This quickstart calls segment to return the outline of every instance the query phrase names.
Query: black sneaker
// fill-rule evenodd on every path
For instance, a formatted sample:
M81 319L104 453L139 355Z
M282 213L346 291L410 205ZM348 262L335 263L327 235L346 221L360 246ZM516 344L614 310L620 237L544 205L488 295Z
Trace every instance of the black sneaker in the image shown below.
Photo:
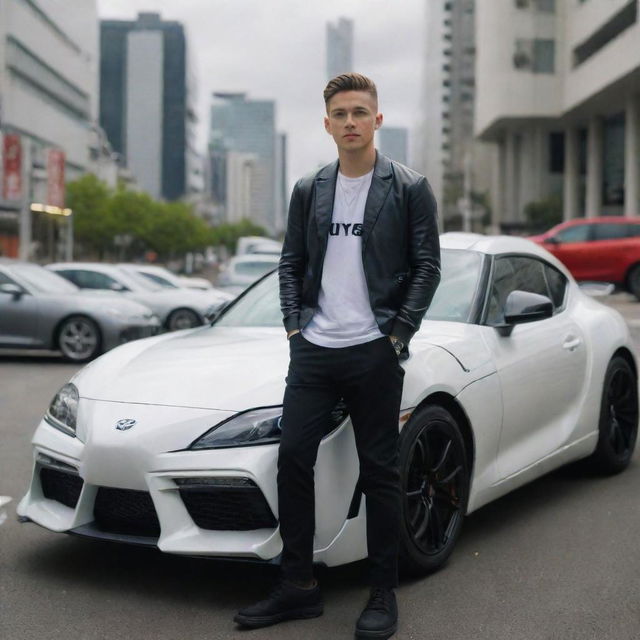
M395 595L392 589L382 588L372 588L369 600L365 608L361 614L356 624L355 638L367 638L386 639L392 636L396 632L398 615Z
M272 625L289 619L305 619L317 617L323 614L323 605L319 587L317 583L312 589L305 589L286 582L281 582L269 595L267 599L240 610L234 618L235 622L243 627L256 628Z

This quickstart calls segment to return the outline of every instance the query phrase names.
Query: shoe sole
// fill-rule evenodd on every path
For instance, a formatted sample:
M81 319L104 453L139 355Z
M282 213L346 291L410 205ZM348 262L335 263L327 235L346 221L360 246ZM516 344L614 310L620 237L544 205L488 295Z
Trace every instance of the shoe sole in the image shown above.
M251 628L259 628L272 625L289 620L302 619L309 619L321 616L323 613L323 604L318 606L292 610L272 616L261 616L251 617L243 616L239 614L234 617L234 622L244 627Z
M362 630L356 629L355 634L355 639L363 639L372 638L385 640L395 634L397 630L397 623L386 629L374 631L370 630Z

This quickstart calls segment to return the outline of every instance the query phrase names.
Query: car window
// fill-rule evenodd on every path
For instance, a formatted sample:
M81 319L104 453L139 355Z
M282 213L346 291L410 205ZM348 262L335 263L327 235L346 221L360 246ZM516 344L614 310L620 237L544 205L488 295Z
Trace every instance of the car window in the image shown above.
M234 267L236 274L243 276L253 276L258 277L277 267L279 263L275 262L268 262L248 261L246 262L237 262Z
M0 271L0 285L5 284L15 284L17 283L13 280L7 275L4 272Z
M111 289L115 284L116 288L121 284L113 278L105 274L99 272L81 269L74 269L72 270L64 270L59 272L81 288L90 289Z
M626 224L628 225L624 225L626 229L626 236L629 237L635 237L640 236L640 224Z
M76 292L77 288L71 283L67 281L58 274L50 271L36 264L24 263L21 263L10 266L9 273L23 286L32 292L50 293L67 293Z
M555 278L553 274L549 275L545 263L538 259L521 256L505 256L496 258L494 265L490 288L490 294L486 322L490 325L505 323L504 310L508 296L511 292L516 290L539 294L548 297L553 301L554 296L548 284L549 277ZM561 286L556 277L554 282L556 299L559 300L561 294L564 301L564 289L560 292ZM559 276L563 277L558 271Z
M555 239L563 243L587 242L590 239L591 229L594 225L590 224L580 224L568 227L555 234Z
M179 287L165 278L155 273L144 271L139 271L138 273L148 279L152 282L166 288L171 288L175 289Z
M554 312L563 308L568 282L567 278L559 271L550 265L544 263L544 271L551 299L554 304Z
M608 223L594 224L594 240L603 240L620 239L628 236L627 229L628 225Z

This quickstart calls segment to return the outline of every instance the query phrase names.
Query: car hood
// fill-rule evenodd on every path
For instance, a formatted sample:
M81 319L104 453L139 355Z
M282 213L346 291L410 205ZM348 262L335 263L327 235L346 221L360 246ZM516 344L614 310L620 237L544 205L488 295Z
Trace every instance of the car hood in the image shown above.
M279 328L202 327L197 329L175 332L133 342L112 350L81 370L73 380L83 398L116 402L239 411L258 406L267 406L282 403L289 358L288 346L283 330ZM433 349L446 350L466 372L487 362L489 357L481 340L467 325L447 326L452 323L425 323L426 327L411 343L411 350L423 352Z
M130 299L126 299L112 292L96 290L79 290L61 294L41 294L39 298L48 299L53 299L62 307L66 309L73 309L79 312L86 311L96 313L100 315L106 310L111 308L129 316L148 317L151 313L150 309L145 305Z

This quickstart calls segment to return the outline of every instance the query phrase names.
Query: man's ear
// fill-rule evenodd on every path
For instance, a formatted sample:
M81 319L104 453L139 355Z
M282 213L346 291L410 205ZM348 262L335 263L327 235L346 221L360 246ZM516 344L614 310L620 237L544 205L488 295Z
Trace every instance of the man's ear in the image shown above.
M327 133L331 134L330 126L330 122L328 117L326 115L324 118L324 126Z
M375 119L375 128L378 129L382 126L383 120L383 114L381 113L377 113Z

